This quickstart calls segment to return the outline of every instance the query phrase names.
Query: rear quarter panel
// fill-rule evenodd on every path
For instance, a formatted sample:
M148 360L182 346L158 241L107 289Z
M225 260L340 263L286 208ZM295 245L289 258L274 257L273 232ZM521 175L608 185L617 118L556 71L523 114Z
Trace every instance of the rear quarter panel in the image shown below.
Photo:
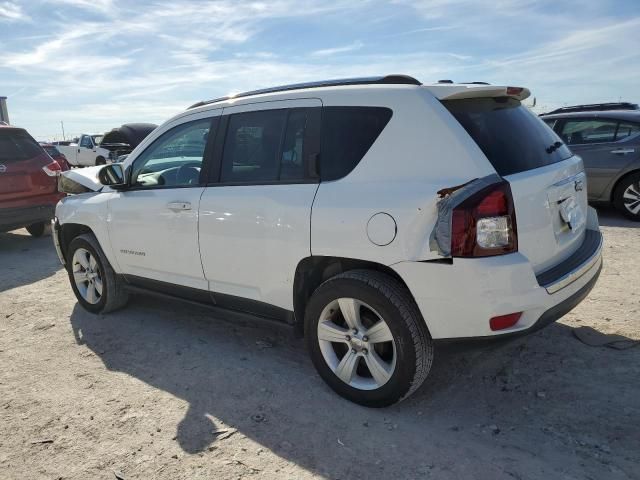
M416 89L388 90L376 90L375 97L362 88L359 92L340 92L322 99L325 106L379 106L392 108L393 115L387 126L354 170L344 178L334 181L321 183L313 205L311 227L311 255L346 257L371 261L387 265L406 260L425 260L440 257L429 249L429 237L437 218L437 191L443 188L459 185L495 172L480 150L458 123L432 94L418 87ZM393 241L385 246L378 246L369 239L367 225L372 216L379 212L388 213L395 221L398 230Z

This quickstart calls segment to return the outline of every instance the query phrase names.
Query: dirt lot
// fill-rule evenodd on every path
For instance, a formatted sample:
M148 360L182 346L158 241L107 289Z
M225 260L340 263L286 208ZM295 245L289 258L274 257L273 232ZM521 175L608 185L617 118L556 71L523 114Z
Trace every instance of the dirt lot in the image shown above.
M605 265L600 281L588 299L563 320L534 335L506 342L440 347L436 353L436 365L425 385L410 399L389 409L373 410L353 405L332 393L317 376L300 340L293 338L287 330L219 315L198 307L143 297L134 300L127 309L104 317L90 315L78 307L48 237L34 240L23 230L0 235L0 479L161 479L312 478L349 479L401 478L562 479L640 479L640 346L623 351L583 345L572 335L572 326L588 325L605 332L640 339L640 227L609 211L600 212L606 242Z

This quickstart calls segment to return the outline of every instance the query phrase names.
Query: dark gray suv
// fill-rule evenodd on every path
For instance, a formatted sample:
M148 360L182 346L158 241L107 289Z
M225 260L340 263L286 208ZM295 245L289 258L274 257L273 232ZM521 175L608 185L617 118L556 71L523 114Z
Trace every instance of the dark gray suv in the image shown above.
M629 218L640 222L640 110L612 110L610 111L587 111L545 114L541 117L560 137L574 153L582 157L588 180L588 198L591 203L612 204Z

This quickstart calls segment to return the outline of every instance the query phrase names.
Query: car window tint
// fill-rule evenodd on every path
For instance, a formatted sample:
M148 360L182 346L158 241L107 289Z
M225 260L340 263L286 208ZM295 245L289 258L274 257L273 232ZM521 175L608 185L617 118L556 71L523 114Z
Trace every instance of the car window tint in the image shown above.
M553 164L564 160L572 156L571 151L561 142L559 137L538 117L516 99L505 97L495 98L475 98L455 100L447 100L442 102L484 153L499 175L509 175Z
M561 136L565 143L571 145L595 143L604 143L614 141L617 125L617 121L593 119L586 119L582 120L567 120L562 129Z
M230 116L225 142L222 163L221 182L269 182L278 180L281 155L280 154L287 117L287 110L279 109L234 114Z
M41 147L25 131L9 129L0 129L0 162L5 163L16 161L22 161L37 157L43 153Z
M621 122L618 127L616 137L616 141L621 140L625 140L631 137L637 136L640 132L640 124L629 123L625 122Z
M132 175L132 184L142 187L171 186L183 186L198 185L205 150L211 127L212 119L208 118L194 121L177 126L166 132L157 139L135 160Z
M342 178L351 172L369 150L391 118L392 112L389 108L371 107L324 107L322 113L322 125L320 167L320 176L322 181L334 180Z

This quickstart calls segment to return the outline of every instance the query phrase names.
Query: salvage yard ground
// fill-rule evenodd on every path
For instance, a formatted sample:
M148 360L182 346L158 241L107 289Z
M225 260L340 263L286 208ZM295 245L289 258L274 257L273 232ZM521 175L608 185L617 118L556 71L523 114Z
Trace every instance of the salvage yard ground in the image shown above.
M600 281L587 300L561 321L532 336L509 341L438 347L433 374L413 397L395 407L378 410L362 408L338 397L318 378L302 343L283 328L223 315L195 306L139 296L126 309L106 316L90 315L78 306L48 237L33 239L23 230L0 235L0 479L224 479L253 478L402 479L406 478L567 479L640 479L640 347L621 350L586 346L573 337L572 328L582 325L640 340L640 225L622 219L614 211L599 211L605 239L605 265Z

